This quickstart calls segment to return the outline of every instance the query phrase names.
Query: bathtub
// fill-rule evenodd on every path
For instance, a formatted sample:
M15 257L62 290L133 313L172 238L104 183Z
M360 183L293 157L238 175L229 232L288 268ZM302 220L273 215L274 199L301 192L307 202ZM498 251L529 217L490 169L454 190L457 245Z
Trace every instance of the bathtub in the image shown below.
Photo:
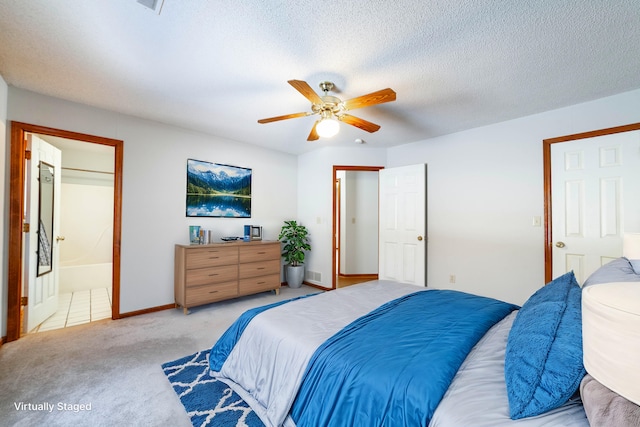
M92 289L99 288L112 288L112 263L99 263L97 264L92 264L72 266L61 266L59 270L59 293L67 293Z

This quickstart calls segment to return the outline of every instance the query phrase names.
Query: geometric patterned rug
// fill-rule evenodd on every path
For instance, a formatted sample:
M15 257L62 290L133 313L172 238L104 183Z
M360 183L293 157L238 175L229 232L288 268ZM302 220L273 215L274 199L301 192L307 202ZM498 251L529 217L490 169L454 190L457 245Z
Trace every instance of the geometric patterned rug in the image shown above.
M209 375L209 369L208 358L209 350L204 350L162 365L164 372L183 405L194 427L264 427L264 425L255 413L242 398L223 382L217 380Z

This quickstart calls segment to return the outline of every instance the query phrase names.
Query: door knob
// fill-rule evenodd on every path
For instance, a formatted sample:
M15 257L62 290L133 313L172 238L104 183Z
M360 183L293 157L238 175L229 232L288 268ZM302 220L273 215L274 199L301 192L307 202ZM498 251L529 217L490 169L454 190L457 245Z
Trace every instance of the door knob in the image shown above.
M558 248L563 248L565 247L565 243L561 241L557 242L555 246Z
M422 241L423 239L423 237L421 236L419 236L417 237L418 241Z
M62 241L66 239L65 238L64 236L57 236L56 238L56 242Z

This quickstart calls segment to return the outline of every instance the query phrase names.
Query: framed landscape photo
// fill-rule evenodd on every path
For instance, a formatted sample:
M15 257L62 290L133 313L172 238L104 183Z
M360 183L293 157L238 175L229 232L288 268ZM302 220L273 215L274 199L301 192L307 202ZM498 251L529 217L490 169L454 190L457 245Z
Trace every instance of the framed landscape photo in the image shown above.
M216 217L251 218L251 195L252 169L188 159L187 166L186 213L186 217Z

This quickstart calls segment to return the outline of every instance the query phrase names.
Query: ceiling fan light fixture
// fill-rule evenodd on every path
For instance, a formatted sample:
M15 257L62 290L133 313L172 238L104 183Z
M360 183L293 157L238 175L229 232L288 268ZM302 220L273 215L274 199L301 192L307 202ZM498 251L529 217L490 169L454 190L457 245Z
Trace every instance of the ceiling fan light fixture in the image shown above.
M335 136L339 131L340 127L338 121L332 118L327 118L325 117L317 124L316 129L317 132L320 137L329 138Z
M290 85L311 102L311 112L304 112L284 115L258 120L258 123L269 123L282 120L315 115L321 116L314 123L306 141L317 141L320 137L329 138L335 136L340 130L339 121L358 128L370 133L376 132L380 129L379 125L346 113L351 110L389 102L396 100L396 94L392 89L388 88L343 101L337 97L328 94L334 87L333 83L326 81L320 83L320 87L324 93L324 96L320 96L311 88L307 82L300 80L287 80Z

